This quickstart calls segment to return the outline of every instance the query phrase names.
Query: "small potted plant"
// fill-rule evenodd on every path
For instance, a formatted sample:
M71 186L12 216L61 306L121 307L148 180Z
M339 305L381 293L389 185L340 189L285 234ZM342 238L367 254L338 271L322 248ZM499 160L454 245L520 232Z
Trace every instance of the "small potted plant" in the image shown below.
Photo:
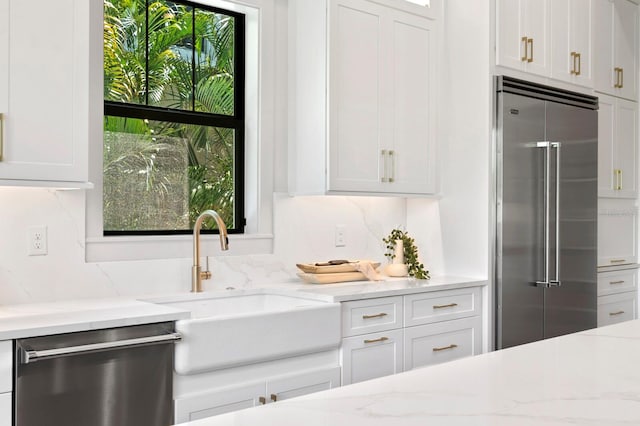
M408 275L417 279L430 279L429 271L425 270L424 265L418 261L418 250L415 244L415 240L409 236L407 232L396 228L392 230L390 234L382 240L386 246L386 251L385 256L392 262L386 269L388 275L393 276L404 276Z

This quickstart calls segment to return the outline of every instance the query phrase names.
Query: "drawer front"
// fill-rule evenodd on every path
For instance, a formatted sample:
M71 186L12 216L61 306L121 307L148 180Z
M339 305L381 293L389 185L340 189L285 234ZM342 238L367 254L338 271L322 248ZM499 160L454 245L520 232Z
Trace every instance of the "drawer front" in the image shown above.
M10 426L13 424L12 419L12 393L4 393L0 394L0 426Z
M342 348L342 385L346 385L376 378L398 373L402 371L403 363L403 331L400 329L352 337L343 339Z
M404 370L407 371L416 368L450 361L461 358L479 354L481 350L481 317L473 317L439 323L410 327L405 329L404 340Z
M637 318L637 292L630 292L624 293L598 297L598 327L614 324L635 319Z
M0 341L0 393L5 392L10 392L12 389L12 380L13 358L13 341Z
M475 316L480 314L481 306L481 295L479 287L423 293L405 296L404 303L405 320L404 323L405 327L426 324L443 321Z
M346 337L394 329L402 327L402 296L396 296L348 302L342 302L342 336Z
M631 269L629 270L624 270L598 273L598 296L602 296L619 293L633 291L637 290L637 269Z

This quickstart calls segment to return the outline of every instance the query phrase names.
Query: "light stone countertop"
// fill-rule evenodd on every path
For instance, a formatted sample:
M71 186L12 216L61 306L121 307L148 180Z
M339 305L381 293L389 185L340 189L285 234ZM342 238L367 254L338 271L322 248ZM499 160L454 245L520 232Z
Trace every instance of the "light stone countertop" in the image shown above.
M424 368L250 409L186 423L190 426L252 426L256 425L305 426L529 426L591 425L590 426L640 425L640 319L607 327L600 328Z

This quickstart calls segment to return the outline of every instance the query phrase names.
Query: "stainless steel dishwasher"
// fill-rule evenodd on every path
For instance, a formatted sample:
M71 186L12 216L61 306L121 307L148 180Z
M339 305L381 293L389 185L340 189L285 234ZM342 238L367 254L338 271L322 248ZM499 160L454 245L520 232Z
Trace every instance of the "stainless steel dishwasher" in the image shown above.
M65 334L16 340L14 363L15 373L14 426L166 426L173 424L172 387L174 342L180 339L171 322Z

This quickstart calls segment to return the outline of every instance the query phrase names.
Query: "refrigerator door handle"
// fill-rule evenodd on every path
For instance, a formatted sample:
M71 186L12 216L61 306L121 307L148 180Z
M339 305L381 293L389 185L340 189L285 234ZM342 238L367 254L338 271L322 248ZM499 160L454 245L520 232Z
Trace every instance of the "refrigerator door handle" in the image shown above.
M537 142L535 147L544 149L544 200L544 249L544 281L536 281L535 285L539 287L550 287L550 273L549 269L550 249L550 169L550 153L551 143L547 141L542 142Z
M561 187L560 183L561 163L561 142L550 142L550 148L555 148L556 152L556 174L555 179L556 183L555 200L555 279L549 281L549 285L553 287L557 287L561 286L560 275L560 195Z

